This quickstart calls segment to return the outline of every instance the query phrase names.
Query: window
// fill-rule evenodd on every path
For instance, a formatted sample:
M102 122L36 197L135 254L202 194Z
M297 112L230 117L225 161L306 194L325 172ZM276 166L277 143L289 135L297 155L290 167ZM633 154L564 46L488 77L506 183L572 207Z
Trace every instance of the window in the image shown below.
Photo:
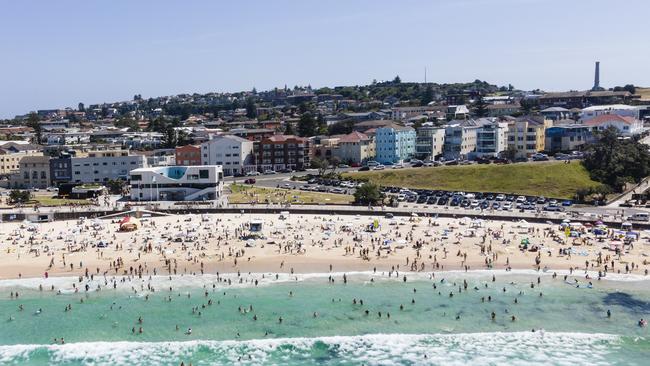
M142 180L142 176L139 174L133 174L135 175L131 175L131 181L140 181Z
M209 178L209 172L208 170L200 169L199 172L199 176L201 179L205 179Z

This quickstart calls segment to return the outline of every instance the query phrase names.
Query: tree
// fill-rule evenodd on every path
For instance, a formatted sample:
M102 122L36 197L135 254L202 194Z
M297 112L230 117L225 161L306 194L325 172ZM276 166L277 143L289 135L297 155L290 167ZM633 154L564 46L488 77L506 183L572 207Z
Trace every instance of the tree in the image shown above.
M287 135L294 135L295 133L293 125L291 122L285 121L285 127L284 134Z
M352 132L353 131L354 121L350 120L345 120L333 124L329 126L328 127L328 135L348 134Z
M474 110L474 114L479 117L486 117L488 112L487 109L487 103L484 101L483 96L479 96L479 98L474 102L473 106Z
M78 102L78 111L83 112L85 112L85 108L84 103L80 102L79 104Z
M165 147L168 148L174 148L179 145L177 145L178 140L177 139L177 135L176 131L174 127L170 125L168 125L165 130L164 135Z
M634 139L622 140L618 138L618 129L611 127L598 134L598 141L588 146L583 164L589 172L592 179L607 185L614 190L619 191L623 189L626 183L637 183L650 174L650 153L647 149L647 146Z
M109 179L106 185L108 189L111 194L123 194L125 190L126 185L124 180L119 179L115 179L117 180Z
M315 135L317 128L316 121L310 112L305 112L300 118L297 128L299 136L307 137Z
M42 127L40 123L40 120L38 116L35 112L31 112L28 117L27 126L32 128L34 130L35 142L38 144L42 144Z
M255 118L257 115L256 105L253 99L254 98L248 98L246 102L246 116L251 119Z
M316 169L318 170L318 174L319 176L323 176L327 170L328 164L326 160L315 157L310 160L311 168Z
M432 100L433 102L433 88L431 85L427 85L421 98L421 105L428 105Z
M394 84L400 84L401 82L401 77L400 79L399 75L396 75L392 82Z
M10 202L15 203L24 203L28 202L31 197L31 195L29 191L25 190L24 191L15 189L17 190L12 190L9 195L9 198Z
M516 160L515 159L517 150L516 150L515 146L508 146L506 150L503 153L503 157L512 161Z
M376 204L382 200L383 196L380 187L376 184L367 182L355 190L355 194L354 192L355 203L365 205L372 205Z
M118 120L114 122L114 126L121 128L127 128L131 131L138 131L139 129L139 124L133 118L129 117L122 117L118 119Z

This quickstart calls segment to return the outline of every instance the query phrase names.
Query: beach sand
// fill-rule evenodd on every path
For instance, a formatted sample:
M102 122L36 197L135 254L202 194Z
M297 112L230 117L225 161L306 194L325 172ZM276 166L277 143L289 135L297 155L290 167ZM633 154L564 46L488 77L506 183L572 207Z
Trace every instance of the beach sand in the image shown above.
M646 275L649 268L650 240L645 232L629 247L614 239L617 228L610 228L608 237L599 239L586 228L582 238L567 238L560 225L502 221L417 217L386 218L382 216L292 215L283 220L276 214L208 214L204 215L182 215L145 218L139 230L120 233L118 220L88 220L60 221L36 224L20 223L0 223L0 279L52 276L77 276L87 274L125 275L140 272L144 275L188 274L249 272L284 273L312 273L366 271L425 271L499 269L573 269L583 274L586 264L591 272L605 271L605 264L609 273L628 273ZM253 221L262 221L262 230L258 233L250 233L248 225ZM519 246L524 239L528 239L529 247L537 246L539 251L520 250ZM623 248L620 258L609 246L613 241ZM560 248L571 248L572 254L560 255ZM241 239L246 235L262 235L257 239ZM106 248L93 247L100 242L108 243ZM375 232L369 230L375 223L379 224Z

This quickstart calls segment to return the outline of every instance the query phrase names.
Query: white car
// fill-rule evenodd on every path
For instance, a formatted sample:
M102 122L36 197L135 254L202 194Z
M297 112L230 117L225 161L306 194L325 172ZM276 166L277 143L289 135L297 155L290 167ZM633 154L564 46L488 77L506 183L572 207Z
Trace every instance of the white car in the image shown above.
M407 196L403 194L399 194L397 197L397 200L400 201L405 201L406 197Z
M260 173L256 171L252 171L247 173L246 172L246 176L259 176L260 174Z
M470 208L478 208L480 204L481 203L477 200L473 200L470 205Z
M392 166L392 169L401 169L405 167L401 164L396 164Z
M372 169L375 170L384 170L385 168L385 166L380 164L381 165L377 165Z
M511 202L508 202L504 203L502 207L500 208L505 211L508 211L512 210L512 204Z
M507 197L503 194L498 194L495 199L497 200L495 201L504 201L506 198Z
M277 173L273 170L265 170L264 173L266 175L272 175Z

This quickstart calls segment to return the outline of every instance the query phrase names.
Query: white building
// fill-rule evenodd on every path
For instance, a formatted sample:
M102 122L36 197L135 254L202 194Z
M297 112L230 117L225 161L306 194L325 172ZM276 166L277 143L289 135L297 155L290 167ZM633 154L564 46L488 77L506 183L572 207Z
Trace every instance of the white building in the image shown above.
M481 157L496 157L501 153L507 150L508 138L507 140L508 132L508 124L504 122L489 122L483 124L477 131L476 148L476 156Z
M223 172L221 166L209 165L201 165L197 166L178 166L134 169L130 173L131 191L130 196L132 201L196 201L217 200L221 198L223 191Z
M416 150L415 156L420 159L430 160L432 161L443 153L445 140L445 128L433 126L434 125L426 125L417 129L416 144L415 148Z
M106 150L90 151L87 157L75 157L71 158L72 172L72 182L81 183L104 183L110 180L127 179L130 171L134 169L142 168L147 166L145 156L139 155L129 155L128 150L116 149L118 150Z
M614 114L605 114L590 119L582 124L586 126L590 127L592 131L601 131L611 127L613 127L617 129L620 135L625 136L630 136L639 134L643 132L643 122L635 118L628 116L621 116Z
M623 117L631 117L638 120L639 118L639 107L622 104L615 104L613 105L606 105L592 106L582 109L580 119L583 123L595 117L603 115L617 115Z
M254 142L234 135L222 135L213 137L211 140L205 142L200 145L201 153L201 161L202 165L221 165L223 168L223 173L227 176L232 175L243 174L247 172L256 170L254 154Z

